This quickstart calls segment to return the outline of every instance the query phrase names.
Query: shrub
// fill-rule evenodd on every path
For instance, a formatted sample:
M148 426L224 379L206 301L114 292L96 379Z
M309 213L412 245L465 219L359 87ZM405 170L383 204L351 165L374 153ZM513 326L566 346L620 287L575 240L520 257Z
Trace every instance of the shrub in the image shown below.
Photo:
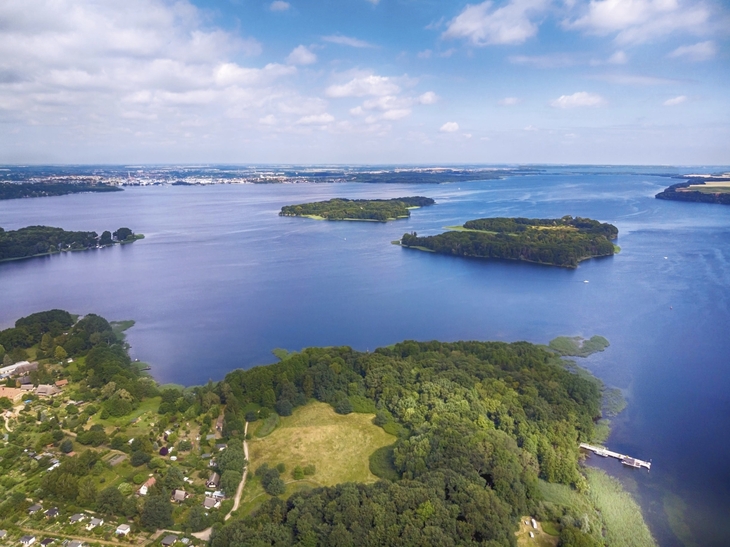
M296 466L292 472L292 475L293 479L298 480L302 480L304 477L304 471L301 466Z
M342 398L335 406L335 411L339 414L345 415L349 414L353 412L353 406L351 402L348 398Z

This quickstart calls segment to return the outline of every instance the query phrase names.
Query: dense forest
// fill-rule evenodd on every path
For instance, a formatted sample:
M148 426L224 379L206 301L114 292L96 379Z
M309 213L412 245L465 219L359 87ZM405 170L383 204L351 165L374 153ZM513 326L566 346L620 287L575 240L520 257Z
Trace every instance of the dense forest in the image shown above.
M439 253L459 256L526 261L575 269L579 262L588 258L613 255L616 249L610 240L617 238L618 229L612 225L585 218L566 216L559 219L491 218L468 221L460 229L433 236L418 237L416 233L404 235L399 243L405 247L415 247Z
M698 191L682 191L690 186L705 185L705 181L699 181L693 180L686 182L678 183L670 186L661 192L656 194L655 198L660 199L691 202L713 203L730 205L730 192L723 192L709 193ZM728 180L728 185L730 188L730 180L726 179L706 179L709 180Z
M116 243L129 243L144 236L134 234L129 228L119 228L116 232L104 231L100 237L96 232L74 231L67 231L60 228L41 226L31 226L12 231L6 231L0 227L0 261L20 259L66 251L76 251L112 245Z
M103 184L69 183L16 183L2 182L0 185L0 200L35 197L59 196L76 193L95 192L110 192L123 191L118 187Z
M600 410L601 391L598 380L569 372L553 353L528 343L470 342L445 343L408 341L367 354L347 348L309 348L271 366L231 372L225 379L226 429L242 429L241 409L253 404L275 409L285 415L312 397L331 404L340 414L359 409L376 413L374 423L399 436L388 458L398 481L365 485L347 484L297 493L286 501L274 498L249 517L225 525L213 538L212 547L255 545L515 545L515 526L521 515L539 513L541 504L537 478L585 489L585 480L578 470L578 441L590 439ZM578 537L589 536L574 526L568 518L564 526Z
M359 199L353 200L342 198L337 198L325 201L281 207L280 216L311 216L331 220L373 220L383 222L400 218L406 218L410 216L410 208L427 206L436 203L433 199L419 196L388 199L381 199L373 200Z

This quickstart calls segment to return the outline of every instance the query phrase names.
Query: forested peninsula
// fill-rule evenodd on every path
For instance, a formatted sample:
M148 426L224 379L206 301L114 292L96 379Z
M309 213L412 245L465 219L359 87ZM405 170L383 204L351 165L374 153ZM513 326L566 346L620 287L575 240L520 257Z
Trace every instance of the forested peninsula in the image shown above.
M670 186L654 196L659 199L689 202L712 203L730 205L730 179L724 178L709 178L698 180L694 180L678 183Z
M68 251L81 251L118 244L128 244L145 237L141 234L134 234L129 228L123 227L113 232L105 231L99 236L95 231L67 231L60 228L44 226L30 226L16 230L6 231L0 227L0 262L41 256Z
M404 342L370 352L357 352L348 347L309 348L293 354L278 352L282 360L276 364L231 372L221 382L187 388L159 386L129 358L122 331L134 322L111 323L93 313L80 318L60 309L20 318L13 327L0 332L0 350L7 384L0 395L0 407L7 409L7 440L0 440L0 525L14 542L29 532L80 539L93 546L97 537L112 538L121 528L127 541L150 545L166 536L154 532L163 529L188 537L188 545L203 544L191 534L212 526L211 547L315 545L387 546L434 545L516 546L518 529L529 516L538 520L551 545L598 547L606 545L654 545L636 503L602 472L580 467L579 442L593 440L601 405L602 383L545 348L523 342ZM281 422L310 411L321 416L323 407L339 418L337 427L382 428L384 444L370 456L370 471L382 479L374 483L336 481L336 486L316 487L327 471L310 464L287 468L276 451L266 461L245 459L246 444L271 434ZM323 437L329 434L304 421L287 423L286 435ZM253 488L253 499L232 512L237 489L249 467L253 470L243 492ZM340 460L344 446L327 457Z
M579 217L565 216L559 219L489 218L468 221L463 226L450 227L450 231L438 235L421 237L414 233L406 233L398 243L405 247L451 255L480 258L516 260L576 269L580 261L596 257L613 255L616 249L612 242L618 235L618 229L613 225Z
M32 183L18 183L2 182L0 185L0 200L40 197L58 196L76 193L99 192L112 192L123 191L119 187L102 184L74 183L46 183L42 182Z
M418 196L387 199L375 199L377 200L336 198L330 200L282 207L280 216L296 216L328 220L366 220L383 222L410 217L410 209L436 204L432 198Z

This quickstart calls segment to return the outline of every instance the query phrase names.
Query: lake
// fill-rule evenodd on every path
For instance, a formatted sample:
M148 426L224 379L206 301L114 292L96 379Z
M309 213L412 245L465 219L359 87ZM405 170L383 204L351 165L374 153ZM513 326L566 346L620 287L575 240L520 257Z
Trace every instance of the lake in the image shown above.
M137 323L128 333L132 356L149 363L157 380L189 385L222 379L229 370L273 362L272 348L296 350L309 346L348 345L363 351L406 339L451 341L463 339L546 342L559 335L604 335L612 344L605 352L578 361L609 384L623 389L630 406L615 421L608 447L653 463L651 472L623 468L618 461L590 459L616 476L637 496L660 545L730 545L730 335L730 207L655 200L654 194L676 181L661 175L684 172L678 169L549 167L536 174L489 181L435 185L304 184L135 187L113 194L88 194L0 202L0 225L7 230L34 224L100 232L126 226L148 237L130 245L0 264L0 327L7 328L19 317L54 307L81 314L95 312L111 320L134 319ZM620 255L581 263L577 271L522 263L462 259L405 249L390 244L408 231L434 235L447 226L487 216L559 217L568 214L611 222L619 228ZM382 198L421 194L435 199L438 205L412 211L411 219L388 223L327 222L277 216L282 205L339 197Z

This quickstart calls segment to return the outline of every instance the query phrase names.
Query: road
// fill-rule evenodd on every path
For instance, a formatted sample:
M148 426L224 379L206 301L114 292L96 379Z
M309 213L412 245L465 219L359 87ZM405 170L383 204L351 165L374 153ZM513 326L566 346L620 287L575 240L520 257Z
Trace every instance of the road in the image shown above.
M249 422L245 422L243 447L244 455L249 464L245 467L241 481L239 484L234 500L234 505L230 512L225 516L224 520L229 520L233 513L238 509L250 466L248 446L245 439L248 430ZM197 538L209 542L212 528L208 528L200 532L194 533L192 535Z

